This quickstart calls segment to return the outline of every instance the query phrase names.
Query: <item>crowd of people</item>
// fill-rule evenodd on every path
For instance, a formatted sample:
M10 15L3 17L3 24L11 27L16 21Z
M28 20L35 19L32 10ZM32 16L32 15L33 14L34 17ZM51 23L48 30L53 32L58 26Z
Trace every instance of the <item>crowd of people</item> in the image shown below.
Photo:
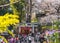
M55 34L53 34L57 31L55 30L42 30L41 32L37 31L36 30L33 34L32 31L28 34L27 35L23 34L16 35L15 37L9 36L7 40L8 42L9 43L45 43L43 42L47 43L51 42L50 41L51 38L54 43L55 39ZM3 40L1 43L5 43Z

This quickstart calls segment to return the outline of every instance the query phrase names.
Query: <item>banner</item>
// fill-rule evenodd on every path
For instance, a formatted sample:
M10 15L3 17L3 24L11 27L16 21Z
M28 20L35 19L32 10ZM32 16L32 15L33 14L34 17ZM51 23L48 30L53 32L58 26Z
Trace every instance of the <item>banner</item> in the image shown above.
M20 30L20 34L29 34L31 29L31 27L20 27L21 31Z

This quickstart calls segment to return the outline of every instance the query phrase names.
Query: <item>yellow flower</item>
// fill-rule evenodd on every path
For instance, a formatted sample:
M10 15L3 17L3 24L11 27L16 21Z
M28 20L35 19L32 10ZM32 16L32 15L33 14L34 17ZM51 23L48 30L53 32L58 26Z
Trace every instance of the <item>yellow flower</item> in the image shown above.
M15 15L7 13L3 16L0 16L0 33L1 33L7 30L7 26L13 25L17 25L15 24L19 23L19 19L18 21L19 16L17 15Z

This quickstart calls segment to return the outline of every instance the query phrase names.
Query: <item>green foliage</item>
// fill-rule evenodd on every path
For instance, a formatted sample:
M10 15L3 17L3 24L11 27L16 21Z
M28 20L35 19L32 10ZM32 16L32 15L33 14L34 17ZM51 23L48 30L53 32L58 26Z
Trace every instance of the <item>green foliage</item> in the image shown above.
M35 18L30 21L32 22L38 22L38 20L39 19Z
M23 19L24 21L25 17L25 9L24 11L25 1L24 0L20 0L20 2L13 4L11 6L13 10L14 12L15 10L15 15L17 11L19 13L17 13L20 17L19 19L21 23ZM10 1L10 3L14 2L14 0L12 1Z
M7 13L7 12L17 14L21 17L19 18L21 23L22 20L25 20L25 12L24 7L26 4L25 5L25 0L9 0L11 1L7 0L0 0L0 5L4 5L8 3L13 4L8 6L2 7L0 7L0 15L3 15ZM11 3L15 2L18 1L20 1L14 4ZM11 10L8 9L11 8Z
M3 14L7 13L7 11L9 7L10 6L6 6L4 7L0 7L0 15L5 15ZM9 0L0 0L0 5L5 5L9 3Z
M0 5L3 5L9 3L9 0L0 0Z

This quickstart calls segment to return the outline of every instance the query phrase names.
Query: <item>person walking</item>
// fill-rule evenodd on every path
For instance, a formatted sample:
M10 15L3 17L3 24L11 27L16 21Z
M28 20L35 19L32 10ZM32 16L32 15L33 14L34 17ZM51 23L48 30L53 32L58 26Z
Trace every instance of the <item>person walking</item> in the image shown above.
M29 43L33 42L32 41L32 38L30 34L28 37Z
M44 36L44 32L43 31L40 35L39 41L41 42L39 43L43 43L45 40Z

